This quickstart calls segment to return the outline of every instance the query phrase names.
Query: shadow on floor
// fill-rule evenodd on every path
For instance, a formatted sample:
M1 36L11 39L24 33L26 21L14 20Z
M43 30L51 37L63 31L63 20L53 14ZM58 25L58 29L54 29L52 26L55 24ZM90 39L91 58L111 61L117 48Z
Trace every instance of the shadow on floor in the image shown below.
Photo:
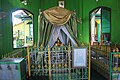
M95 70L91 69L91 79L89 80L108 80L105 78L97 72ZM26 80L49 80L49 77L47 76L35 76L33 77L32 77Z
M91 80L108 80L105 78L97 72L95 70L91 69Z
M33 76L35 77L31 77L26 80L49 80L49 77L47 76Z

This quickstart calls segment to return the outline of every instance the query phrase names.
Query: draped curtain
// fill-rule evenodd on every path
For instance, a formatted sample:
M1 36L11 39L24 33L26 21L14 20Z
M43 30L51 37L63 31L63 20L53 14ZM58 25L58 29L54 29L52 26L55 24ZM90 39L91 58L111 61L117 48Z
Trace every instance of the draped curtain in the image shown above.
M79 44L79 42L77 38L77 28L76 28L77 26L76 17L74 13L66 9L59 7L55 7L51 8L47 10L40 12L39 16L38 17L38 38L37 47L41 47L42 46L46 47L49 43L51 37L53 33L55 27L59 27L64 25L69 34L72 38L71 40L73 39L78 46Z
M55 27L54 28L53 30L48 44L50 47L51 49L53 47L58 37L59 37L59 40L63 43L61 44L67 45L70 39L71 43L71 45L76 45L77 44L75 40L71 37L68 31L64 25L63 26L59 26Z

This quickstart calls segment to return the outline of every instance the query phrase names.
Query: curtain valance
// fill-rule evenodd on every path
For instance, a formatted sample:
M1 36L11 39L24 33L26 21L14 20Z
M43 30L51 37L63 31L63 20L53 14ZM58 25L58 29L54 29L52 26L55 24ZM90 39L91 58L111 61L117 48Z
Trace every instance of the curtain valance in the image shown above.
M51 8L47 10L43 11L43 13L46 19L53 24L58 26L59 25L63 25L67 23L71 16L72 12L64 8L58 7L54 7L52 8Z

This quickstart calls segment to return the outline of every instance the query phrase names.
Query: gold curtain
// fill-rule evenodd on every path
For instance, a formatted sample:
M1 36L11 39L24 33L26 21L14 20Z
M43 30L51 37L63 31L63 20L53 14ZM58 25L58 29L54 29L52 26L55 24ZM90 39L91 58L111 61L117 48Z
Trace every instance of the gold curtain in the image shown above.
M72 12L64 8L58 7L55 7L51 8L47 10L43 11L43 13L47 20L53 24L53 25L57 25L57 26L66 24L70 18L72 13Z

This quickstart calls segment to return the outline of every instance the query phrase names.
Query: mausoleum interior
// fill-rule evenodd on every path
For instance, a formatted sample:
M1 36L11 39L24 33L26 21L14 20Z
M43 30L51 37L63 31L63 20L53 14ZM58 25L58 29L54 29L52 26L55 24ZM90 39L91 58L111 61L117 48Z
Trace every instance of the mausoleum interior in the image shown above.
M120 80L120 36L119 38L120 32L120 0L0 0L0 80Z

